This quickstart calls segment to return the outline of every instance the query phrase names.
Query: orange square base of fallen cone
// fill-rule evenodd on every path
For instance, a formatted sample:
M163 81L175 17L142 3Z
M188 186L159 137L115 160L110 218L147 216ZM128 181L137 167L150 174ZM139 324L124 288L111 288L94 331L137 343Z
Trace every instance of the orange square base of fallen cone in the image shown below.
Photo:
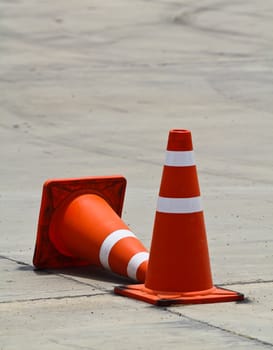
M65 201L73 200L74 198L83 194L95 194L103 198L119 216L121 216L126 186L126 180L123 176L115 175L114 176L78 178L70 179L59 179L49 180L44 184L43 189L40 212L38 226L33 262L34 266L39 269L50 268L61 268L65 267L89 265L89 263L80 259L62 255L54 246L49 237L49 229L53 214L58 207Z
M214 287L208 290L198 292L180 293L164 293L156 292L152 290L145 288L144 284L138 284L136 285L119 286L114 289L114 293L124 296L132 298L149 303L154 305L161 306L169 306L173 304L201 304L210 303L227 302L243 300L244 299L244 295L240 293L222 288L218 287Z

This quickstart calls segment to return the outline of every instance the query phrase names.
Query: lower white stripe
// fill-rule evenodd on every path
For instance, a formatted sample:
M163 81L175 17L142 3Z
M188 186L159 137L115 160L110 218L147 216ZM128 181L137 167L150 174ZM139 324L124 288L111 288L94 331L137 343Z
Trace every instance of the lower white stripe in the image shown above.
M185 166L191 166L195 165L194 152L192 151L166 151L166 156L165 165L170 166L182 167Z
M149 256L149 253L147 252L142 252L135 254L130 260L127 267L127 273L128 277L133 278L131 279L137 280L137 271L139 267L143 262L148 260Z
M202 211L202 206L201 199L198 195L198 197L184 198L172 198L160 197L158 198L157 209L158 212L169 213L191 213L198 212Z
M110 270L109 261L109 257L111 250L116 243L120 240L127 237L137 237L130 231L125 229L121 229L115 231L108 235L104 241L103 242L100 249L99 256L100 261L103 267L109 270Z

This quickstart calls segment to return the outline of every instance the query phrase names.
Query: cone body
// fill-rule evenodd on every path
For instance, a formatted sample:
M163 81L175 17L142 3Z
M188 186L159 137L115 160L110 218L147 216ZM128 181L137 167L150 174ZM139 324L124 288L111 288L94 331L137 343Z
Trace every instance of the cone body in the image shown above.
M210 266L207 241L199 187L196 167L193 156L193 150L191 134L188 130L174 130L170 131L167 149L166 161L164 165L154 226L150 255L149 265L145 282L145 287L159 291L178 292L188 292L205 290L213 287Z
M120 175L64 179L55 179L49 180L44 183L42 195L33 261L34 266L39 269L50 269L80 266L91 264L101 266L108 270L144 283L147 266L148 256L147 250L121 219L122 210L126 186L126 179Z
M232 301L243 299L243 295L239 293L214 286L212 280L204 219L196 167L193 155L193 148L190 130L170 130L167 147L166 158L163 170L155 219L149 260L145 283L140 285L119 286L115 288L115 293L141 300L155 305L166 306L171 304L210 303Z
M58 208L53 216L49 234L50 238L59 252L66 256L77 257L89 262L91 264L102 266L118 274L125 276L130 277L139 281L144 281L148 258L146 249L120 218L107 203L104 199L94 194L86 194L78 197ZM135 257L135 264L130 260ZM138 255L142 260L136 259Z

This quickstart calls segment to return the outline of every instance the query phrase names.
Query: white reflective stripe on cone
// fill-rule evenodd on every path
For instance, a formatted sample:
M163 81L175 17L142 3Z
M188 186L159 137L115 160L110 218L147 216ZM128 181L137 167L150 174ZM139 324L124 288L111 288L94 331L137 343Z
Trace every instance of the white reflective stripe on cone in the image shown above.
M131 279L137 280L137 271L139 267L143 262L148 260L149 256L149 253L147 252L138 252L140 253L136 253L130 260L127 266L127 273L128 277L133 278Z
M101 246L99 254L99 258L101 263L103 267L109 270L110 270L109 261L109 257L111 250L116 243L120 240L127 237L137 237L130 231L125 229L121 229L113 232L106 237Z
M175 166L177 167L182 166L180 167L187 166L191 166L195 165L194 152L195 151L166 151L166 156L165 165L170 166Z
M158 212L169 213L193 213L202 211L202 205L200 196L196 197L186 198L174 198L160 197L158 198L157 209Z

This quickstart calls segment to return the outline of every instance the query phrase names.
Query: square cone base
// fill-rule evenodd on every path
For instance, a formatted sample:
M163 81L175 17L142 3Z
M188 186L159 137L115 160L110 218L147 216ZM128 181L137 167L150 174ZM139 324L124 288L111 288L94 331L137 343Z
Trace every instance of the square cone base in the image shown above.
M63 179L57 179L49 180L44 184L43 189L38 226L33 262L34 266L38 269L43 269L71 267L89 265L90 263L79 259L62 255L54 246L49 237L49 229L52 217L57 207L67 200L72 200L76 197L85 194L95 194L103 198L119 216L121 216L126 186L126 180L123 176L117 175L112 176L90 177L83 178Z
M218 287L214 287L208 290L199 292L179 293L159 293L149 289L145 288L144 284L133 285L121 286L115 287L114 292L117 294L135 299L159 306L169 306L175 304L201 304L210 303L227 302L243 300L244 299L244 295L240 293L226 289Z

